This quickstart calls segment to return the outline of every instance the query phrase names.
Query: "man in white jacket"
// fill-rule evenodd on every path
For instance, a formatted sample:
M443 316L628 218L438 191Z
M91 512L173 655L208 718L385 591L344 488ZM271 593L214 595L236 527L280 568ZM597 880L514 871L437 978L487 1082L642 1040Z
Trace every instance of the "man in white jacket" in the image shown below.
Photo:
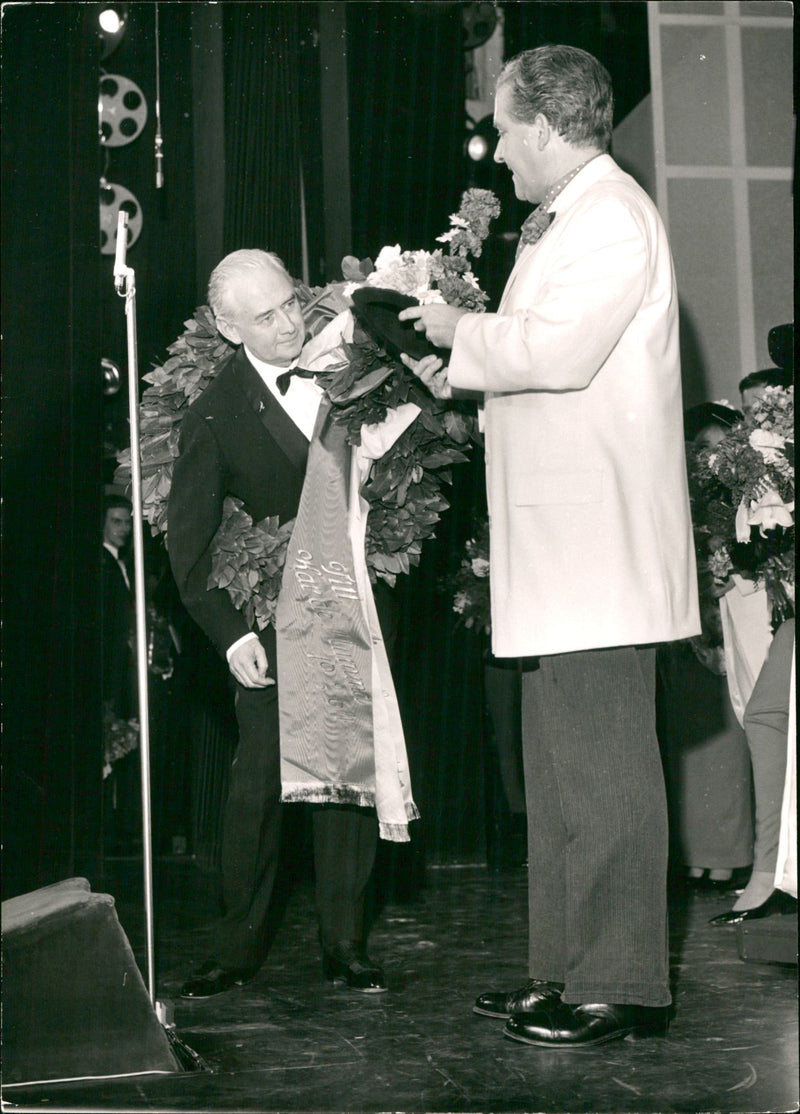
M497 313L475 314L436 304L402 311L436 346L453 348L447 368L435 355L407 363L440 398L460 389L483 392L490 529L493 652L500 657L540 657L540 668L523 676L523 734L529 834L529 982L518 991L485 993L475 1003L475 1012L507 1019L505 1035L532 1045L578 1048L619 1037L665 1033L670 1011L666 910L667 816L654 713L655 643L691 637L700 629L683 441L677 299L673 267L664 227L650 198L608 155L613 108L610 78L595 57L570 46L542 46L508 62L500 77L495 99L496 160L509 166L518 197L539 204L523 226L520 249Z

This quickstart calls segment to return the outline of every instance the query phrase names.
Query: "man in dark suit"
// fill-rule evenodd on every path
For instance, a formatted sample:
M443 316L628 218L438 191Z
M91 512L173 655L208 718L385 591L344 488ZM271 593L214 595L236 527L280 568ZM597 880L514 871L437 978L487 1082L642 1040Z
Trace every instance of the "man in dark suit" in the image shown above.
M131 586L128 569L123 559L132 530L132 516L130 500L121 495L107 495L103 500L102 563L102 684L103 700L110 704L114 714L123 718L132 715L133 690L132 685L130 640L133 619Z
M120 736L113 731L136 715L136 676L132 646L134 623L133 598L131 588L132 574L127 563L128 547L132 526L131 502L125 496L110 494L103 499L101 630L102 658L101 690L104 704L105 749L103 837L105 853L137 853L141 846L141 790L139 753L135 747L136 735L125 735L125 750L119 745Z
M286 373L296 364L305 340L305 326L293 281L276 255L256 250L241 250L226 256L210 276L209 299L220 332L239 349L184 416L170 495L168 548L177 586L188 611L227 660L235 682L239 743L233 763L223 825L222 874L225 914L215 928L210 957L181 989L183 998L205 998L249 981L263 962L269 945L268 926L279 855L281 821L279 729L275 631L271 625L256 634L222 588L208 588L212 541L220 523L226 495L238 498L255 522L271 514L284 522L296 516L305 475L307 455L322 392L312 379L293 377L286 383ZM376 853L377 820L373 809L328 805L313 808L313 838L317 906L325 977L362 992L386 991L385 975L365 951L364 896Z

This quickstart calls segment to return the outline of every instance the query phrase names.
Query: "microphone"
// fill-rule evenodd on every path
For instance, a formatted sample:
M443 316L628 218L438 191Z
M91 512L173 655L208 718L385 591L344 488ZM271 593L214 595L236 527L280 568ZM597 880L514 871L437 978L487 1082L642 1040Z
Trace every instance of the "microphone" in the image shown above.
M115 260L113 273L116 292L122 294L128 270L126 263L128 217L126 210L120 209L118 217Z

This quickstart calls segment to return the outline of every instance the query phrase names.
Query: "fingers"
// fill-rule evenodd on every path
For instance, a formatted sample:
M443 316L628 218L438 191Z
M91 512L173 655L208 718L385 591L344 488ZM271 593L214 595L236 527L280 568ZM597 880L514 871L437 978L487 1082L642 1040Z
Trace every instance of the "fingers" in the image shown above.
M425 307L421 306L412 306L400 311L398 315L398 320L403 321L413 321L415 331L420 332L425 332L427 327L425 317Z
M401 360L424 384L434 397L445 400L452 398L452 391L443 362L438 356L432 355L424 357L417 362L405 354L401 354Z
M431 375L443 367L443 363L442 359L435 355L429 355L424 357L419 360L415 360L411 357L404 353L401 353L401 360L414 374L425 380L427 376Z
M397 318L402 321L419 319L423 316L424 310L424 306L410 306L400 311Z
M274 679L267 676L268 662L266 653L260 642L255 638L244 643L233 653L229 664L232 673L238 682L247 688L255 689L267 687L276 683Z

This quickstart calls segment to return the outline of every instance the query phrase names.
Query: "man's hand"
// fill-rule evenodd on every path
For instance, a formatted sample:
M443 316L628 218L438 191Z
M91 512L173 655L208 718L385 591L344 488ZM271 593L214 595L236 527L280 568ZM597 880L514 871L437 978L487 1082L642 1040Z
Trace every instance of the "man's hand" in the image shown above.
M401 360L425 385L434 397L445 400L452 398L452 390L442 360L434 355L427 356L418 361L401 352Z
M260 641L255 637L242 643L231 655L229 663L230 670L237 681L246 688L254 689L267 687L276 683L274 679L267 676L268 662L266 653Z
M457 323L467 310L442 303L433 303L423 306L412 306L402 310L398 315L400 321L414 320L414 327L416 331L425 333L428 340L437 347L452 348Z

